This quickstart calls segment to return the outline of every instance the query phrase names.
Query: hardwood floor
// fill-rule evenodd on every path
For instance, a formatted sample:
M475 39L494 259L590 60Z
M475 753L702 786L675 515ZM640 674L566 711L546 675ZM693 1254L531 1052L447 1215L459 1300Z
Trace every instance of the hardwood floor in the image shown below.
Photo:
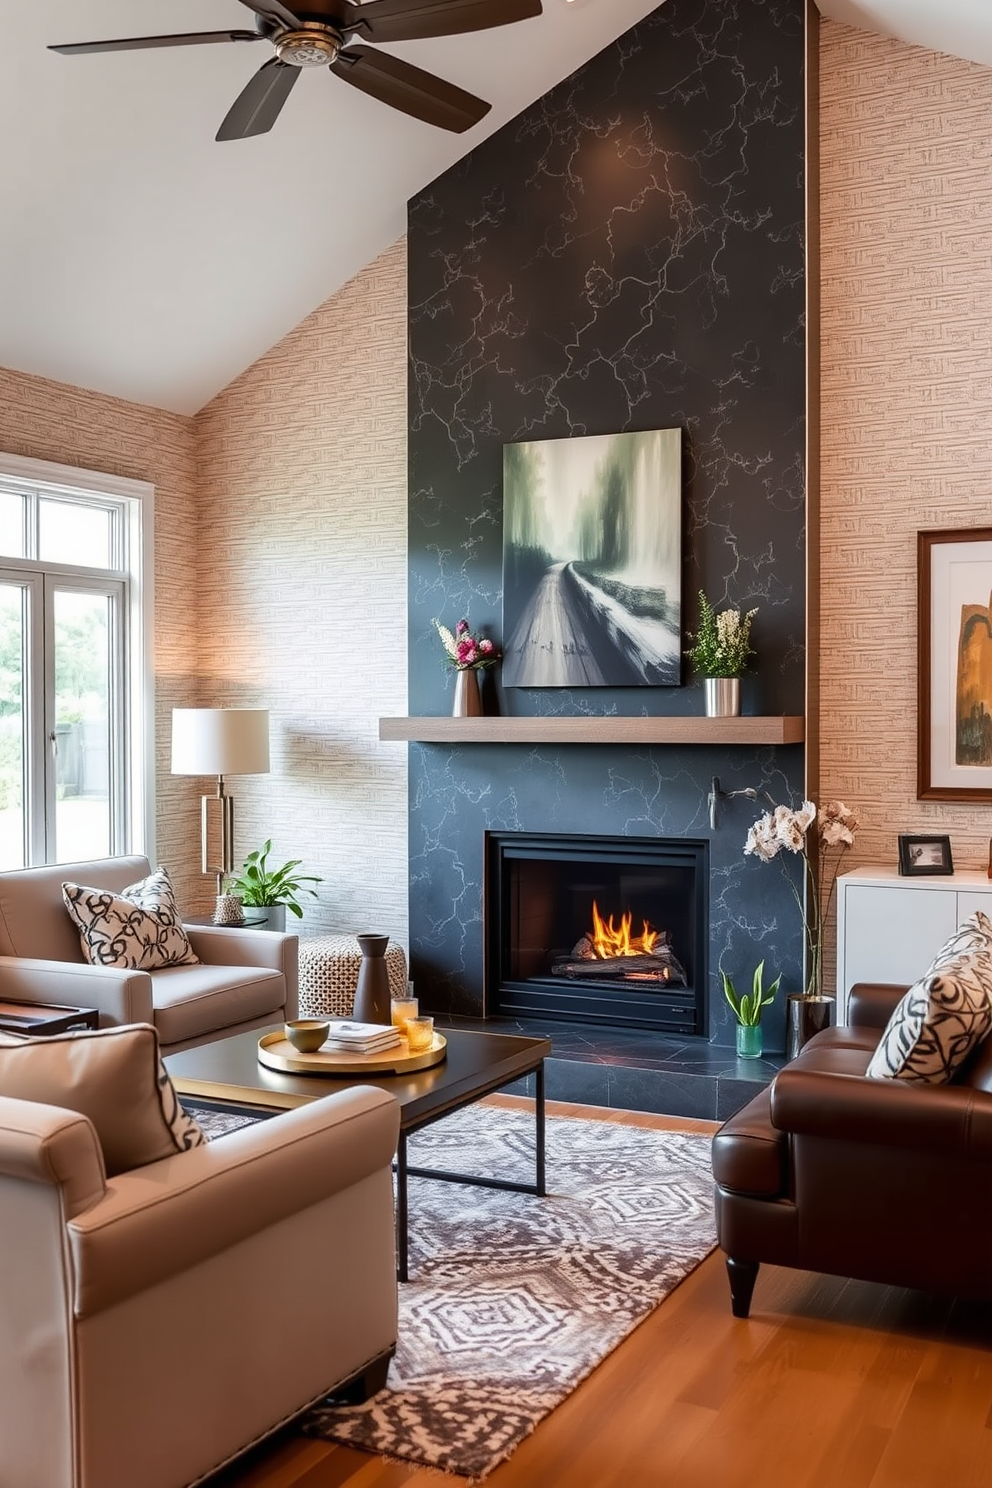
M733 1320L721 1254L716 1251L486 1480L486 1488L778 1488L987 1488L992 1481L992 1308L773 1267L761 1268L750 1320ZM204 1488L459 1488L466 1480L301 1437L290 1430L212 1480ZM550 1104L553 1112L675 1130L714 1131L714 1124Z

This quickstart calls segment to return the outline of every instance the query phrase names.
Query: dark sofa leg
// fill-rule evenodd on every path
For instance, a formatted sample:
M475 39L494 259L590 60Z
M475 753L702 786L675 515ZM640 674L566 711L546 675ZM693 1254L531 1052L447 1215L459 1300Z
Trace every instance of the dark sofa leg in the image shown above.
M395 1351L391 1349L370 1362L360 1373L335 1390L330 1398L349 1404L359 1404L369 1399L385 1387L390 1363Z
M759 1268L758 1263L738 1260L728 1256L726 1262L731 1291L733 1316L740 1318L748 1318L754 1287Z

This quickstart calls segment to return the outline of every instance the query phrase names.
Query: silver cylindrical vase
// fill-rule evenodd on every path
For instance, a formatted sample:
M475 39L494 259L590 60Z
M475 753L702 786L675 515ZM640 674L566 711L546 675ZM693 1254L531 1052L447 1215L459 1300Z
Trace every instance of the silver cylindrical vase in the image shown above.
M706 678L704 683L705 693L705 709L707 717L739 716L740 712L740 678Z
M482 716L483 711L478 671L474 669L461 669L456 672L453 717L473 717Z

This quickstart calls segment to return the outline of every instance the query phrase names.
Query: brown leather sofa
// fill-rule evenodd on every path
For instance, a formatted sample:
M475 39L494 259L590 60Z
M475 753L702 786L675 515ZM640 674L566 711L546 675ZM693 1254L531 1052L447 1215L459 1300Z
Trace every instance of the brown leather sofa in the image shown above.
M734 1316L747 1317L760 1262L968 1297L992 1298L992 1038L977 1049L952 1084L936 1086L866 1078L867 1063L905 987L860 984L851 991L849 1027L831 1028L815 1036L763 1091L724 1124L712 1141L718 1242L726 1255Z

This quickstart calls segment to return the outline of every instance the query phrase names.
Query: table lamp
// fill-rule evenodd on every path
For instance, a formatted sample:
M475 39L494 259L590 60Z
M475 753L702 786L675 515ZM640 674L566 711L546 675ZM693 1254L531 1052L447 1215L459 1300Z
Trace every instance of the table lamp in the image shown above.
M215 796L203 795L201 802L202 872L216 874L218 895L222 894L224 877L234 872L234 805L232 797L225 794L224 776L269 773L269 714L267 709L215 708L176 708L172 714L172 774L212 776L217 780ZM210 863L209 828L211 814L218 817L220 850L218 863Z

